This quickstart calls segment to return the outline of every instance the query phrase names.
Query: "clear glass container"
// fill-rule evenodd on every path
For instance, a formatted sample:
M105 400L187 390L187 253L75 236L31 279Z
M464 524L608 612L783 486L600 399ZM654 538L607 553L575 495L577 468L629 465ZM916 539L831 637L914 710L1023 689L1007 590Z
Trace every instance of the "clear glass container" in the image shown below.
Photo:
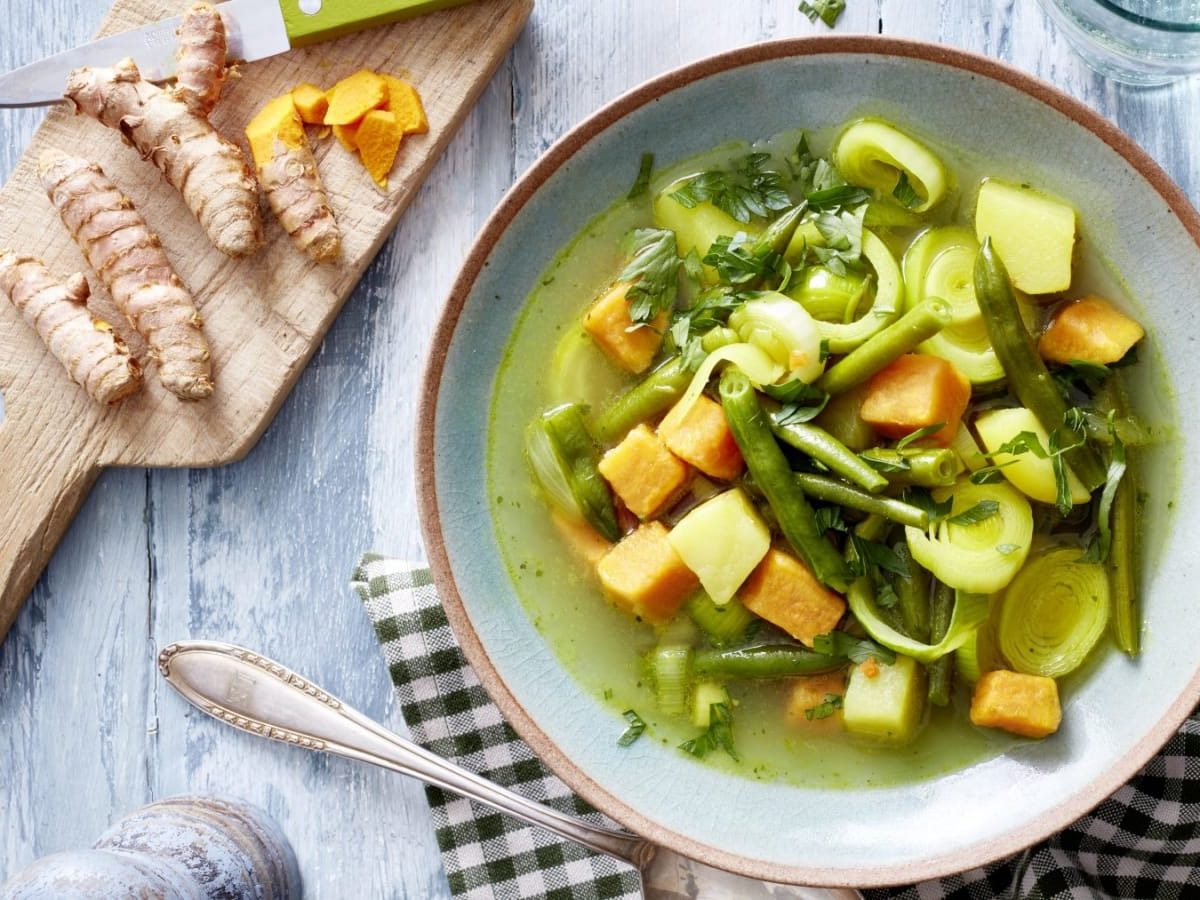
M1041 0L1042 5L1087 63L1102 74L1122 82L1147 86L1160 85L1200 71L1200 0Z

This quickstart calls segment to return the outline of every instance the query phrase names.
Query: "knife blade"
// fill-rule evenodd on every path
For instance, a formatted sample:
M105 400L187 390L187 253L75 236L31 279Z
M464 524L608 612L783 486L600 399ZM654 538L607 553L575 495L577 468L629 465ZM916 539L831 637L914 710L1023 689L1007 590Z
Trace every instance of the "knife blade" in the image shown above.
M471 0L229 0L215 5L226 24L229 61L250 62L273 56L297 47L469 2ZM109 66L126 57L132 57L147 80L163 81L175 74L176 32L182 17L176 16L136 29L101 38L0 75L0 107L25 107L46 105L62 100L62 92L70 71L81 66Z

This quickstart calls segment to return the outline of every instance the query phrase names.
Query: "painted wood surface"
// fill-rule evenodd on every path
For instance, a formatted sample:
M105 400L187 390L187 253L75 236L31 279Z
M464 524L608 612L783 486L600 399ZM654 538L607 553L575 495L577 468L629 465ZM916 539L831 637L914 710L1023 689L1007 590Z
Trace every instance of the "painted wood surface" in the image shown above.
M402 727L372 633L345 581L360 551L368 548L419 559L411 464L415 387L439 305L477 229L507 186L559 135L594 108L651 75L717 51L764 39L824 32L797 12L795 0L645 2L641 0L538 0L530 24L344 308L264 438L240 463L208 471L112 470L101 476L0 651L0 879L42 854L89 844L116 817L141 803L179 792L216 791L245 797L275 814L296 847L310 897L444 898L448 896L419 786L350 763L316 758L234 732L191 711L160 683L153 667L156 648L181 637L231 639L270 654L397 728ZM1049 24L1035 0L850 0L837 31L881 33L937 40L1008 60L1081 98L1126 129L1158 159L1195 200L1200 187L1199 86L1194 82L1148 93L1114 86L1091 74ZM21 0L0 0L0 69L85 41L102 17L106 0L43 0L36 14ZM0 111L0 175L7 176L41 116L38 111Z

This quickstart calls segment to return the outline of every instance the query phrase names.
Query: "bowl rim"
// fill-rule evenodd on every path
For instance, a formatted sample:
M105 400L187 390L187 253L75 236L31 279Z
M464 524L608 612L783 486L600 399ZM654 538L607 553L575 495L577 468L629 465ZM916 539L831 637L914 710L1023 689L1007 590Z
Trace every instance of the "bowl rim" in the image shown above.
M596 110L554 142L512 185L484 224L448 294L432 338L420 390L415 455L418 512L428 560L446 615L469 663L506 719L546 765L584 799L634 833L686 856L738 874L771 881L822 887L879 887L940 878L1013 855L1073 823L1126 783L1172 736L1200 699L1200 667L1154 726L1115 763L1057 807L1005 833L949 853L922 860L863 870L783 865L749 858L696 840L657 823L610 792L577 765L547 736L499 675L471 622L453 576L442 534L436 483L436 416L440 385L451 340L467 299L497 242L538 189L586 144L629 113L680 87L725 71L781 58L839 54L912 58L956 68L1010 86L1053 108L1100 138L1151 184L1200 249L1200 216L1180 188L1148 153L1099 113L1045 81L987 56L930 42L873 35L841 36L830 35L779 39L739 47L687 63L637 85Z

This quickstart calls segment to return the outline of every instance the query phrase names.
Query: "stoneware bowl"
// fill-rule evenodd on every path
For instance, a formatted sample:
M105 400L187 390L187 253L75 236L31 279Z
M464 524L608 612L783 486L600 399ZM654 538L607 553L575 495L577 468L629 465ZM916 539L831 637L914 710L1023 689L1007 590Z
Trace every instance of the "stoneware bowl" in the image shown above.
M458 639L482 681L516 730L569 786L627 827L678 851L737 872L781 882L867 886L914 881L955 872L1014 853L1074 821L1127 781L1169 737L1200 698L1200 597L1194 535L1200 510L1198 480L1177 478L1177 459L1200 459L1196 428L1182 428L1149 458L1143 653L1136 664L1113 651L1066 698L1063 729L1049 741L1023 743L1005 754L943 776L898 787L819 789L752 781L705 766L652 739L618 749L619 715L572 680L530 620L503 565L488 501L486 431L497 368L525 298L566 240L628 189L640 152L652 148L661 167L735 139L755 139L799 127L819 130L871 112L919 126L921 132L976 159L1014 169L1078 205L1083 239L1120 272L1152 335L1135 388L1139 401L1183 422L1196 422L1200 372L1195 365L1200 306L1191 300L1200 281L1200 219L1183 194L1136 144L1085 106L1039 81L991 60L938 46L879 38L832 37L767 43L713 57L656 78L604 107L562 138L517 182L488 221L453 289L438 328L424 382L417 459L424 535L437 586ZM519 441L523 423L513 423L497 440Z

